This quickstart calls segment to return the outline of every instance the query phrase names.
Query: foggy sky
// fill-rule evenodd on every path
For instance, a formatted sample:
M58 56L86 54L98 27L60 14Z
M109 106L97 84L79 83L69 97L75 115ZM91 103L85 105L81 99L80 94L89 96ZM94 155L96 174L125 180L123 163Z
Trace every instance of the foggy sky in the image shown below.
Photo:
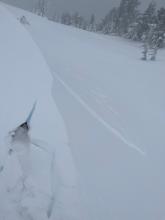
M87 16L92 13L96 14L98 17L102 17L103 16L113 7L119 5L120 1L121 0L51 0L55 2L56 2L56 7L61 11L73 11L77 10L78 11L84 15L88 15ZM140 6L143 8L145 8L150 1L151 3L151 0L141 0L142 5ZM165 6L165 0L156 0L158 6L163 5Z
M50 2L52 10L56 9L57 13L67 12L65 11L73 12L77 11L84 16L86 16L87 17L93 13L99 18L103 17L112 7L119 5L120 0L47 0ZM18 6L25 9L30 10L34 7L35 3L36 0L1 0L1 1ZM141 0L141 8L144 9L151 0ZM158 6L164 6L165 8L165 0L155 0Z

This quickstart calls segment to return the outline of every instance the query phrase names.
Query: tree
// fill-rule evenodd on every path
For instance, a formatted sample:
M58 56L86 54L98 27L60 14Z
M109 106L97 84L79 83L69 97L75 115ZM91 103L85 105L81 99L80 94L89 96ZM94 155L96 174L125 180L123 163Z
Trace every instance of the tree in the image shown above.
M156 59L156 55L159 48L164 46L165 30L165 9L163 8L157 11L156 8L156 4L155 2L151 2L148 7L144 13L143 18L143 24L145 25L146 29L145 31L144 29L144 34L146 39L146 43L149 51L150 51L151 60L155 60Z
M96 31L95 17L95 16L96 15L92 14L89 21L88 30L91 31Z
M105 34L116 33L116 27L118 19L118 12L117 8L113 8L113 9L109 11L109 12L103 19L99 26L100 26L100 31Z
M165 8L160 8L157 13L157 21L158 25L157 25L158 41L158 47L161 48L165 46Z
M72 18L70 14L68 13L63 13L61 17L61 22L62 24L71 25L72 23Z
M61 19L59 15L55 12L54 13L52 16L50 20L54 21L55 22L61 22Z
M46 16L47 6L47 0L38 0L37 5L36 3L35 13L38 15L43 17Z
M131 24L128 29L128 33L126 35L127 38L132 40L137 41L140 39L139 36L139 26L138 22L135 22Z
M144 13L143 18L145 23L150 24L156 24L157 20L156 9L156 4L153 0L149 5L145 12Z
M85 25L86 27L86 23L83 17L78 14L80 13L76 12L72 15L72 25L78 28L86 29Z
M129 26L136 21L138 15L138 11L137 9L140 4L139 0L121 0L121 2L118 11L118 21L116 25L117 25L118 32L120 35L124 35L129 32L128 31Z
M163 7L159 9L157 13L157 17L159 29L160 30L164 32L165 32L165 7L164 9Z
M152 38L148 36L150 35L151 37L151 33L154 34L153 29L153 25L154 27L154 31L156 31L157 22L156 9L156 4L153 2L151 2L143 14L140 14L137 19L136 26L134 29L134 32L136 32L136 39L141 41L142 40Z
M147 60L147 55L151 56L150 57L150 60L154 61L155 59L156 61L156 57L158 49L158 40L159 40L156 30L156 25L154 24L149 24L149 30L145 36L144 34L143 49L143 53L142 51L143 55L142 60Z

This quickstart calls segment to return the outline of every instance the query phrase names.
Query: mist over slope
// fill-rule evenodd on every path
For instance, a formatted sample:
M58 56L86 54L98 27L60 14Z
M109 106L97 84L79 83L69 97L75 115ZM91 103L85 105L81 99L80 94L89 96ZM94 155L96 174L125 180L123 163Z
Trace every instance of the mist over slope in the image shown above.
M58 15L59 14L66 12L73 12L77 11L81 14L86 18L90 18L89 17L93 12L96 16L97 20L98 20L102 19L105 14L114 7L120 4L120 0L105 0L101 1L95 0L68 0L48 0L48 13L51 17L54 13L54 9ZM2 2L27 10L32 11L34 8L36 4L37 0L1 0ZM141 3L141 9L144 10L151 1L152 0L142 0ZM158 7L164 6L164 0L157 0L156 2Z

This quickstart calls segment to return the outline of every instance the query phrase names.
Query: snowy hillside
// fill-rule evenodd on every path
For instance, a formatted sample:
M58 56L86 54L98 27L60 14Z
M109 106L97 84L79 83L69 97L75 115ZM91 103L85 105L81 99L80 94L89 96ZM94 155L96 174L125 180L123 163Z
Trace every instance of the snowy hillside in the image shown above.
M11 129L24 119L35 99L39 100L32 124L32 134L39 139L44 140L55 146L57 164L54 166L58 174L55 179L58 183L53 184L56 197L53 212L52 219L73 220L106 220L110 219L117 220L163 220L165 216L164 206L165 202L165 176L164 172L165 160L165 141L164 137L165 123L164 117L165 107L164 95L165 91L164 83L165 79L164 69L165 59L165 50L160 51L156 62L144 62L140 60L141 52L140 45L115 37L109 37L78 30L73 28L57 24L19 9L6 6L16 19L0 21L8 23L14 22L15 26L10 27L9 24L2 23L7 29L3 28L4 41L0 41L3 47L2 58L4 54L16 51L18 55L6 56L4 63L2 79L7 76L3 92L3 105L8 105L1 115L3 124L2 128L6 126L4 114L12 121L2 133L1 139ZM52 95L64 120L68 136L68 146L64 144L67 140L63 123L52 101L50 91L51 85L49 80L50 74L43 60L39 60L43 54L53 78L53 84ZM10 97L4 99L4 93L8 94L9 77L19 78L20 82L15 80L12 96L16 97L18 92L17 104L13 106L15 99ZM22 16L26 16L29 25L21 25L15 20ZM23 62L13 61L17 57ZM30 93L22 93L30 89ZM9 33L10 29L12 33L12 39ZM11 76L11 69L15 74ZM10 115L11 108L14 115ZM27 102L24 96L29 97ZM37 94L42 94L39 99ZM20 31L14 31L16 27ZM25 86L21 83L26 81ZM51 102L53 106L48 107ZM14 41L9 45L10 40ZM24 35L28 35L27 40ZM40 98L42 103L40 108ZM25 104L20 106L20 102Z
M1 49L0 54L1 61L0 88L1 105L0 114L0 140L1 146L0 153L0 165L5 167L0 173L0 219L7 220L31 219L39 220L48 219L48 214L52 203L54 208L58 202L65 194L60 187L62 183L69 187L76 187L75 171L69 149L67 146L67 137L63 121L57 109L51 94L52 86L52 78L48 67L39 50L28 33L10 13L6 10L4 6L0 6L0 24L1 28L0 45ZM31 122L31 137L40 147L31 144L30 161L30 167L28 178L25 184L25 189L22 189L21 183L22 171L20 164L26 167L27 159L29 155L23 155L23 151L16 152L11 155L7 154L8 140L9 132L24 122L35 100L37 100L37 106ZM52 211L51 219L58 218L65 215L67 211L57 205L56 211L53 215L53 208ZM66 173L70 170L70 176ZM73 192L71 196L77 196ZM63 207L63 201L59 202ZM52 158L55 153L54 161ZM67 190L71 193L73 190ZM41 147L45 150L39 149ZM54 201L56 196L56 202Z

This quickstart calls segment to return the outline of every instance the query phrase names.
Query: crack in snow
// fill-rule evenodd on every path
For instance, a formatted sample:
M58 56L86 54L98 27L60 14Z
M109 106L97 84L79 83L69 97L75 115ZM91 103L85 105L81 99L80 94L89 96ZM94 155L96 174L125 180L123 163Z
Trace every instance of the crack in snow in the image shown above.
M145 156L146 153L142 150L136 145L132 143L123 136L117 129L113 127L109 124L98 114L81 98L78 94L74 92L72 88L65 83L56 73L51 74L61 83L64 87L79 103L95 118L111 133L112 133L117 137L125 144L131 148L135 150L143 156Z

